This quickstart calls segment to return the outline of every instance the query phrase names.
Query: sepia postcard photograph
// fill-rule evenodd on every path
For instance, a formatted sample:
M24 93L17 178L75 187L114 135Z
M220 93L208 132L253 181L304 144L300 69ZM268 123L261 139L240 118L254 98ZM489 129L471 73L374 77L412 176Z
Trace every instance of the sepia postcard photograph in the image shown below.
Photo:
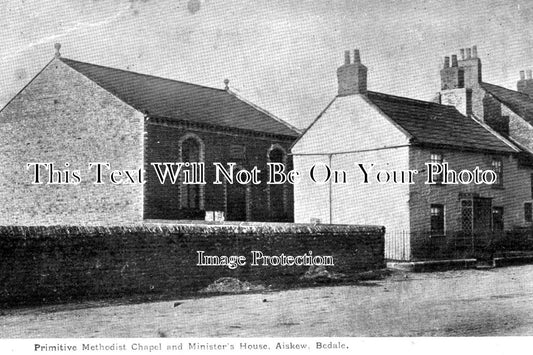
M7 353L97 353L101 354L248 353L440 353L449 344L460 354L480 350L490 355L531 346L533 326L533 3L528 0L379 0L3 0L0 5L0 350Z

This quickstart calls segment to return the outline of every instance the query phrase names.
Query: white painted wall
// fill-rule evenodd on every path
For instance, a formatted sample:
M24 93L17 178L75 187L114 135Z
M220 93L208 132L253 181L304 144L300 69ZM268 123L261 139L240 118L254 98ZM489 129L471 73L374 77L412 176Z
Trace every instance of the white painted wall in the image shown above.
M323 114L296 143L291 150L293 155L308 154L326 154L348 152L404 145L408 144L408 136L394 123L362 95L349 95L351 96L338 97Z
M381 184L376 181L376 173L380 170L395 171L407 171L409 167L409 155L408 136L365 98L359 95L338 98L292 148L294 166L302 175L300 182L295 185L295 223L306 223L318 219L322 223L383 225L388 230L409 232L409 184L391 183ZM312 166L326 164L333 170L346 170L347 179L346 183L335 183L319 184L312 181L309 175ZM368 183L364 183L364 174L356 164L361 163L367 167L374 164ZM391 235L386 234L386 245L390 244Z

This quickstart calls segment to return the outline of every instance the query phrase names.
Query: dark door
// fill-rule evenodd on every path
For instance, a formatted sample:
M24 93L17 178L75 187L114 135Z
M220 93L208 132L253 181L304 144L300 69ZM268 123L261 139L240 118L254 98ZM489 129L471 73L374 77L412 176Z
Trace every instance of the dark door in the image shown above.
M479 234L489 232L492 230L492 198L487 198L475 197L471 199L466 199L461 201L461 219L462 229L465 234Z
M474 218L473 223L474 233L479 234L487 233L492 231L492 199L488 198L475 197L474 200Z
M247 208L246 199L246 186L241 184L234 184L232 185L228 185L227 202L227 220L232 221L246 221L246 206Z

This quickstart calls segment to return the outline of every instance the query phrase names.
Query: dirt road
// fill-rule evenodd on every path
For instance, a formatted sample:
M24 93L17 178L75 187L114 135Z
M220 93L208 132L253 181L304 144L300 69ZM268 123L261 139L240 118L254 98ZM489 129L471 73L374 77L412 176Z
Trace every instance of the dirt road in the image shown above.
M2 338L79 337L203 337L322 336L474 336L533 335L533 265L485 270L470 270L412 274L397 273L385 279L352 286L322 287L256 294L245 294L128 305L116 305L79 309L70 305L5 311L0 318L0 334Z

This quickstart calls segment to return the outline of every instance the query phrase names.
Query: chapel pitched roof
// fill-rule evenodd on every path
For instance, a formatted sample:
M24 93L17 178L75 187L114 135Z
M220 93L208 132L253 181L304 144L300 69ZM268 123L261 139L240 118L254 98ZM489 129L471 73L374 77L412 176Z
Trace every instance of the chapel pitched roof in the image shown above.
M510 109L516 114L520 116L527 121L533 125L533 99L527 94L512 90L503 87L483 82L479 85L499 101Z
M367 97L372 103L388 117L410 135L413 143L437 147L444 147L462 150L477 150L503 152L510 153L517 152L516 148L502 137L497 136L486 127L472 118L463 116L455 107L429 102L400 97L369 91Z
M299 136L299 130L278 118L241 98L228 90L217 89L179 81L81 62L64 58L59 58L62 62L85 76L129 105L151 117L159 117L182 120L211 125L228 127L276 135L295 137Z

